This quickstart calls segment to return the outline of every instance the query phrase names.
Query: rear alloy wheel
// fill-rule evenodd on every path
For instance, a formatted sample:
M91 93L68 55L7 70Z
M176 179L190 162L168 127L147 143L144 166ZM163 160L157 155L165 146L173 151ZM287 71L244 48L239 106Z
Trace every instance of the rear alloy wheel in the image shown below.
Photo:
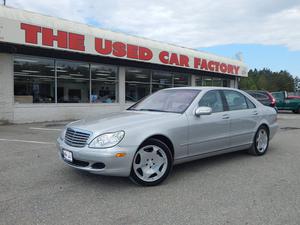
M131 175L130 177L135 183L146 186L152 186L157 185L166 179L169 174L170 174L173 164L172 156L170 150L168 146L159 140L155 139L149 139L138 149L134 157L132 165Z
M252 146L248 151L250 154L258 156L265 154L268 149L269 143L269 135L267 127L263 125L264 126L260 126L255 135Z

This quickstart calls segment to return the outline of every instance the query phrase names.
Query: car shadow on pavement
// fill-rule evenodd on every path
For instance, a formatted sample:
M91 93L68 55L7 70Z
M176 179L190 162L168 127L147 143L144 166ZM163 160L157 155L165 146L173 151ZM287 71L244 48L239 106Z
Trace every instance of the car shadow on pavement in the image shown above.
M72 171L74 176L79 177L79 179L84 180L82 181L88 182L88 185L94 185L104 187L120 187L118 186L127 187L132 186L132 182L126 177L108 176L93 174L85 171L77 170L70 168Z
M278 114L285 114L296 115L298 114L296 114L291 111L282 110L278 110Z
M200 159L193 161L174 166L173 170L169 178L164 182L160 185L170 185L174 182L179 182L183 177L188 178L189 174L198 173L212 169L224 167L224 164L231 164L238 161L251 157L244 151L239 151L237 152L229 153L212 157ZM119 189L120 187L124 188L129 187L127 188L138 187L129 178L125 177L104 176L102 175L92 174L84 171L76 170L70 168L69 174L71 179L77 179L83 182L88 184L88 186L93 186L105 188L115 188Z
M226 169L226 165L231 166L229 165L240 163L238 164L243 164L244 160L248 160L250 158L248 157L253 158L254 156L249 155L246 150L244 151L238 151L224 154L205 158L196 160L189 162L177 165L174 166L172 174L170 177L170 182L176 181L177 182L181 180L179 179L186 178L191 174L201 174L205 172L209 172L208 173L212 172L216 170L224 170L225 167Z

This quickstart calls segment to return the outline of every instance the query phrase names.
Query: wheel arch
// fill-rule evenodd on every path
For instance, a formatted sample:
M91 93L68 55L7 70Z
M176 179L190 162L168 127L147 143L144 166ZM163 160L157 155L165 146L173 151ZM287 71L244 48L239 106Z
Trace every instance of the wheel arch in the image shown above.
M170 138L165 135L161 134L155 134L153 135L152 135L144 139L139 146L138 149L143 145L143 143L150 139L156 139L162 142L167 145L171 152L173 160L174 160L174 156L175 154L174 150L174 146Z
M270 135L270 130L269 125L265 122L263 122L258 126L257 131L260 127L265 126L267 129L268 135Z
M254 131L253 135L252 140L254 139L257 132L261 126L265 126L267 129L268 135L270 135L270 129L267 121L266 120L262 120L261 122L257 124L257 126Z

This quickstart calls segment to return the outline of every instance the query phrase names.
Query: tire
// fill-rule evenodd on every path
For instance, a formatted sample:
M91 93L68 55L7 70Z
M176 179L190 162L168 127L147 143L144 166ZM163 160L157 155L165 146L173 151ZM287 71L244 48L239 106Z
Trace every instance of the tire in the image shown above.
M295 110L293 110L293 113L298 114L300 113L300 108L299 108Z
M259 127L254 137L252 146L251 147L248 151L249 154L257 156L261 156L265 154L267 152L269 145L269 133L268 128L264 125L263 125Z
M166 144L159 140L152 138L147 140L140 146L135 155L132 164L130 179L134 182L140 185L147 186L154 186L159 184L163 182L168 176L171 172L173 165L173 160L171 152L169 148Z

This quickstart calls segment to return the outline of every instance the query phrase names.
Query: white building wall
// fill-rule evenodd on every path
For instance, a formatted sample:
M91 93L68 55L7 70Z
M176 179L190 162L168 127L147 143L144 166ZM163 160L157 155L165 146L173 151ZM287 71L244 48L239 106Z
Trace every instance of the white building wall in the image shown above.
M13 86L14 88L13 81L13 62L12 55L10 54L4 54L0 53L0 123L12 122L13 120L13 109L14 93Z
M191 86L196 86L196 75L191 75Z
M51 121L74 120L81 119L87 117L100 116L98 115L114 112L118 112L124 109L121 104L115 103L100 104L86 103L71 103L67 104L63 103L61 104L15 104L14 111L14 116L13 123L27 123L34 122Z
M234 80L230 80L230 87L233 88L237 88L237 82L235 78Z
M118 91L119 103L120 104L123 106L125 105L126 98L125 97L126 94L125 93L126 89L125 91L125 69L126 71L125 67L120 66L119 69L118 73L119 73L118 87Z

